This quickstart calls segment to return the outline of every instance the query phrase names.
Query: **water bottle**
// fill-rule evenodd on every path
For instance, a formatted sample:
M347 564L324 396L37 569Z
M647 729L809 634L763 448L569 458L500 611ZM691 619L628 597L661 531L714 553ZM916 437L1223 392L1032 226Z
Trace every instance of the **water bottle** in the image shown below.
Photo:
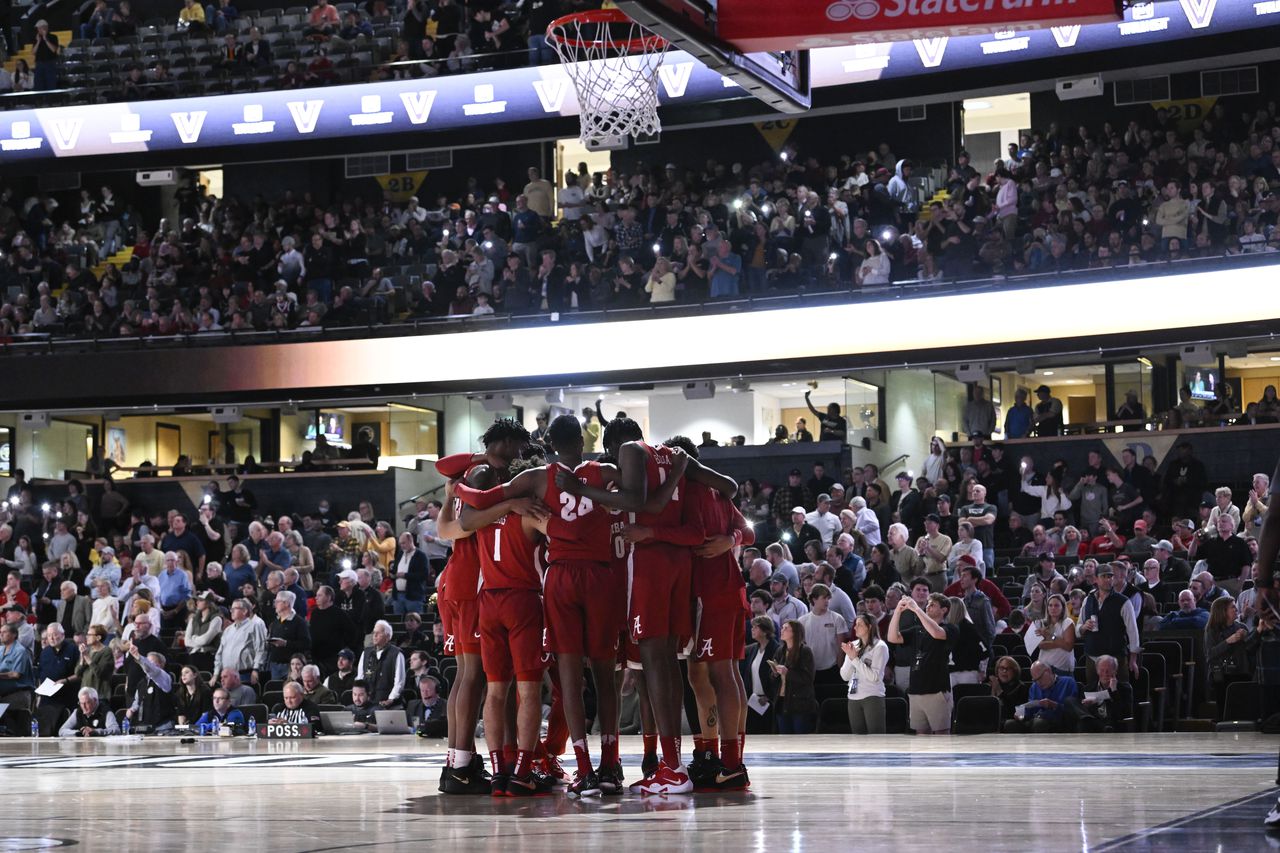
M40 737L39 724L37 720L33 719L31 723L31 735L34 739Z
M120 728L123 735L129 735L130 731L130 721L128 717L124 717L121 722Z
M251 715L248 722L247 733L250 738L257 738L257 729L256 718Z

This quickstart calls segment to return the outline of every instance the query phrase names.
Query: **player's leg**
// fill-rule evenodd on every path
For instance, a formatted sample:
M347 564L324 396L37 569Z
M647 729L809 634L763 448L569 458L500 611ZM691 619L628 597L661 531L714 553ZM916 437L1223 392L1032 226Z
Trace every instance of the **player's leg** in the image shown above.
M719 739L721 711L718 707L717 696L712 683L709 671L709 664L690 660L688 664L688 678L695 697L697 708L699 734L693 738L695 752L712 750L713 746L707 741L715 742Z
M533 771L533 759L538 740L541 717L541 688L543 676L543 601L538 592L529 590L511 590L505 594L501 611L503 623L507 629L507 646L514 671L518 700L515 718L515 741L517 752L512 774L507 781L508 796L536 796L548 793L554 784L549 777Z
M741 685L737 661L731 658L727 660L716 660L707 665L709 677L715 693L720 722L720 760L727 776L742 768L742 758L738 732L734 730L736 721L744 726L745 696L740 693ZM745 783L745 772L740 782Z
M645 670L645 678L659 736L659 744L663 759L655 773L641 784L641 792L654 794L686 793L692 790L692 784L681 763L680 734L680 717L683 695L683 684L677 660L679 641L675 636L660 636L642 640L640 644L641 657Z
M620 694L613 672L615 660L612 656L592 658L590 662L593 677L597 686L597 718L599 722L601 742L601 770L615 770L620 763L619 748L619 728Z
M484 703L485 738L490 757L493 778L492 791L494 796L506 796L506 780L511 769L507 766L503 748L506 728L506 712L510 682L506 680L490 680Z
M557 655L557 662L565 708L565 717L571 743L573 747L578 773L585 777L592 769L587 740L583 694L585 688L583 660L581 655L561 653Z
M503 717L504 725L502 735L504 763L509 767L514 767L516 762L518 749L517 736L518 690L509 688L507 692L507 699Z

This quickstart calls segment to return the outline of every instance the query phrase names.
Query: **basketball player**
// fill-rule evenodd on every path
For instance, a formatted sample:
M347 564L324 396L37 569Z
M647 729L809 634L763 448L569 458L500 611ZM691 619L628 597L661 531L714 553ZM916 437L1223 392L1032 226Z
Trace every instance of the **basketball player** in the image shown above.
M1271 630L1280 629L1280 588L1276 585L1280 579L1275 575L1274 565L1280 553L1280 511L1275 511L1280 500L1280 462L1271 481L1271 508L1266 515L1259 540L1258 555L1255 567L1255 588L1257 592L1257 601L1259 629L1269 626ZM1264 826L1271 832L1280 831L1280 798L1264 819ZM1264 705L1264 715L1274 713L1276 707ZM1270 691L1264 691L1263 695L1274 697L1277 692L1274 688ZM1280 766L1277 772L1277 784L1280 784Z
M526 470L500 488L481 493L463 487L458 492L464 502L481 508L499 499L539 498L553 511L547 526L549 562L544 590L546 621L545 648L556 656L566 717L578 770L567 792L576 797L623 793L618 746L618 691L613 677L619 637L625 617L625 587L611 567L610 510L586 497L578 497L561 490L556 483L557 472L570 472L583 483L605 490L620 479L614 465L582 461L584 438L578 419L566 414L552 421L544 436L558 457L557 464ZM583 656L589 658L598 696L598 716L601 727L601 770L593 770L587 740L584 699ZM650 496L645 509L661 510L677 487L685 460L676 459L673 476Z
M484 704L485 737L492 761L492 796L530 797L548 793L553 781L532 768L541 722L541 706L543 614L541 596L542 582L535 556L547 518L543 511L529 516L508 513L490 523L489 512L464 505L459 520L464 531L475 531L481 564L480 590L477 596L482 665L489 684ZM499 468L480 464L468 475L468 484L474 488L492 487L498 480ZM516 683L515 760L507 754L508 701L512 679ZM509 437L523 432L522 445L529 440L523 426L495 423Z
M685 518L704 534L704 541L693 547L693 588L695 603L695 635L689 662L689 680L697 699L700 735L695 740L695 759L689 771L696 788L711 790L743 790L750 784L742 758L742 741L746 720L746 693L737 662L745 655L745 625L750 614L746 599L745 579L734 555L734 548L755 544L754 528L724 495L695 481L686 482ZM688 437L675 436L665 444L682 448L691 458L698 458L698 449Z
M628 612L631 639L638 644L648 695L654 711L662 757L656 770L636 788L643 793L656 794L688 793L693 787L682 761L679 738L683 683L676 653L692 633L691 553L688 547L646 540L636 545L631 567ZM642 430L629 418L611 420L604 433L605 450L618 459L620 485L615 493L583 482L569 471L558 471L556 485L568 493L635 514L633 523L646 527L678 527L681 521L680 490L677 486L665 508L655 513L646 506L649 495L671 479L680 479L677 461L686 458L686 476L733 496L738 488L734 481L700 465L680 451L644 444Z
M445 652L454 654L458 665L457 674L448 698L447 713L449 749L439 788L443 794L489 794L493 785L481 758L476 754L474 733L479 716L481 699L485 689L480 652L477 599L480 563L476 540L457 523L461 503L452 497L451 488L479 465L489 465L505 472L527 441L527 431L521 439L522 427L512 421L498 421L481 437L486 450L480 454L462 453L445 457L436 463L437 471L447 479L446 498L438 520L440 536L454 540L453 552L438 584L437 602L445 634ZM491 509L493 519L512 511L532 512L531 501Z

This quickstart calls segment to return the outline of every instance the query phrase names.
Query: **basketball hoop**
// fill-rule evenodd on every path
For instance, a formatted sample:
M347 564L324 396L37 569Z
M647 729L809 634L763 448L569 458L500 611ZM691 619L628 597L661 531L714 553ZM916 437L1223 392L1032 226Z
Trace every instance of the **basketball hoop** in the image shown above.
M558 55L577 92L580 110L580 139L585 144L619 147L627 136L654 135L662 129L658 113L658 72L668 48L667 41L615 9L586 11L562 17L549 24L546 36Z

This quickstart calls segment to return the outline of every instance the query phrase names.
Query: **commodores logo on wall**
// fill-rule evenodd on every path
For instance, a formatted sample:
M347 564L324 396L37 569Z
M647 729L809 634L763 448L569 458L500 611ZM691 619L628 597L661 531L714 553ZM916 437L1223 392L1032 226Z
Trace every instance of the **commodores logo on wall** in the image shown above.
M1015 10L1032 4L1035 0L891 0L883 4L878 0L838 0L827 6L826 16L832 21L841 22L853 19L866 21L878 17L888 18L925 16L939 14L953 14L967 12L992 11L996 9ZM1076 0L1066 0L1068 6Z

